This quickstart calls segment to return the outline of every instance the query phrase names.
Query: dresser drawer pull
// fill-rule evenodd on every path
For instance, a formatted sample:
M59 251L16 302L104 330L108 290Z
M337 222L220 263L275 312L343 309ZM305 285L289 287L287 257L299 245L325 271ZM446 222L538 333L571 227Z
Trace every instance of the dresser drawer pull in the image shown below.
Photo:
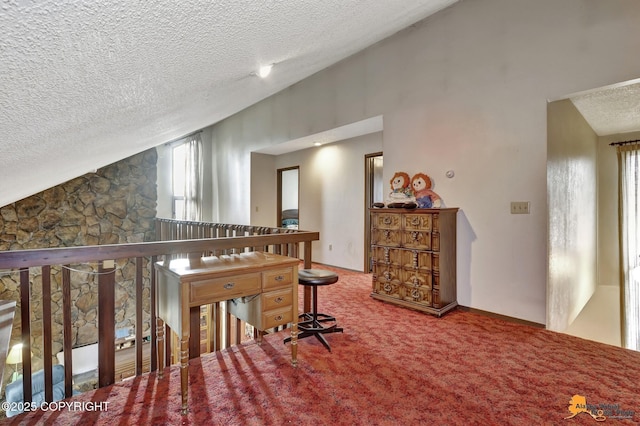
M387 216L382 218L384 219L382 220L383 224L388 225L390 225L392 220L391 221L391 217Z
M284 300L284 298L280 296L278 298L277 296L274 300L275 303L282 303Z
M278 281L282 281L284 280L284 276L283 275L279 275L274 278L274 280L280 282Z
M274 317L274 320L279 321L283 320L283 315L276 315L278 316Z
M224 289L228 289L227 290L234 288L235 284L234 282L229 282L223 285Z

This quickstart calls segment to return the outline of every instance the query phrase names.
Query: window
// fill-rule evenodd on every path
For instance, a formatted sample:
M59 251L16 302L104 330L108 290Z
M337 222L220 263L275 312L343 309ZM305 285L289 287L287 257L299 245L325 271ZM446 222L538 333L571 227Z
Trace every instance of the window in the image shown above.
M184 143L173 147L172 152L172 216L174 219L183 220L185 219L185 189L186 167L186 144Z
M202 195L203 191L202 186L203 175L202 152L202 144L200 133L196 133L184 139L172 148L172 214L174 219L181 220L197 221L201 220L202 200Z

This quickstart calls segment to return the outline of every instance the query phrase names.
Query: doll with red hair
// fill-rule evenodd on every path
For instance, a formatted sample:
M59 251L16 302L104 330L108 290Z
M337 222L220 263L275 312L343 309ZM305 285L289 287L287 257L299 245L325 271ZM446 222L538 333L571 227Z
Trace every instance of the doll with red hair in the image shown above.
M431 190L432 186L432 182L429 176L423 173L418 173L411 178L411 187L413 191L418 208L437 208L441 207L441 200L440 196Z
M411 182L410 177L407 173L403 172L396 172L391 180L390 179L391 191L388 198L389 203L402 203L409 202L413 201L413 191L411 187Z

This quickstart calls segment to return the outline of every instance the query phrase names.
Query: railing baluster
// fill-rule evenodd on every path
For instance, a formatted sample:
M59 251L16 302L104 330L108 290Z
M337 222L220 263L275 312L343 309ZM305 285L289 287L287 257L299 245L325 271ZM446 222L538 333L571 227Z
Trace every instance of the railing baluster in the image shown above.
M214 351L218 351L222 349L221 346L221 313L220 302L215 302L213 310L214 322L215 337L214 342Z
M242 320L236 318L235 322L236 326L236 331L235 336L236 340L235 344L240 344L242 339Z
M309 270L312 266L312 246L310 241L306 241L308 242L304 242L304 268ZM304 312L311 312L311 286L304 286L304 291L303 304Z
M115 268L104 268L103 262L101 261L98 268L98 330L99 338L98 342L99 358L99 387L109 386L115 382L115 273Z
M201 307L191 307L189 314L190 324L189 355L189 359L196 358L200 356L200 317Z
M150 317L151 339L150 346L151 352L150 367L150 371L154 371L158 368L157 364L157 341L156 316L157 318L155 299L156 301L156 286L155 263L158 261L156 256L151 256L150 281Z
M53 394L52 349L52 327L51 304L51 268L48 264L41 267L42 277L42 313L43 335L44 380L45 401L49 402L53 402Z
M28 402L32 401L32 375L31 352L31 330L30 307L30 283L29 268L20 269L21 315L21 327L22 340L23 386L23 391L24 401Z
M176 362L179 360L172 360L172 347L171 343L172 339L172 331L170 327L165 323L165 358L166 362L165 366L171 365L171 364ZM159 367L163 369L164 366Z
M65 397L71 397L73 393L72 388L73 365L72 356L72 327L71 306L72 302L71 297L70 265L64 265L62 268L62 282L63 310L63 351L65 370Z
M136 257L136 277L135 281L136 285L136 312L135 341L136 359L135 364L136 376L142 375L143 369L143 291L143 264L144 258L140 257Z
M227 348L231 346L231 328L232 316L229 311L228 306L230 302L226 301L225 304L226 319L225 322L225 334L224 338L225 342L225 348Z

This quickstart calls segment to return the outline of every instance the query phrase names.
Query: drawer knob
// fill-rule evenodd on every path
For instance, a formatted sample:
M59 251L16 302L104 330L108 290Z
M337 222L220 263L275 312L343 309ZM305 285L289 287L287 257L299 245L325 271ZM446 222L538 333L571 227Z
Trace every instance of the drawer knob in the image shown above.
M281 321L283 319L283 315L279 315L274 318L277 321Z
M276 303L282 303L284 299L284 298L280 296L274 299L275 304Z
M391 217L387 216L383 218L383 223L386 225L390 225L391 223Z
M224 289L230 289L234 288L235 284L234 282L229 282L223 285Z
M283 275L279 275L275 277L275 281L282 281L284 280L284 276Z

